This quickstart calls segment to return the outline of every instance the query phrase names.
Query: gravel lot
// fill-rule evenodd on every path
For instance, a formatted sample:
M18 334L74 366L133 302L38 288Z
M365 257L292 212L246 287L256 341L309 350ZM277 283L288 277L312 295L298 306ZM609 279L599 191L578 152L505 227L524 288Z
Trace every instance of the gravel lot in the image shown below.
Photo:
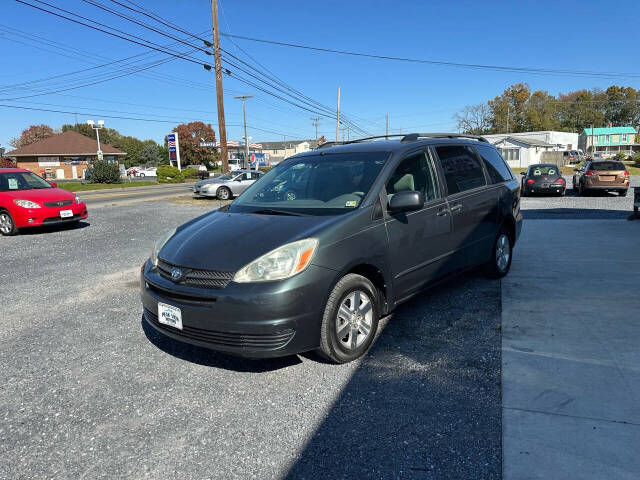
M207 211L209 207L153 202L121 208L90 209L89 223L79 228L39 232L0 240L2 259L0 301L6 316L0 335L1 384L0 407L0 478L216 478L225 479L276 478L392 478L411 479L500 478L501 472L500 322L500 283L471 273L407 303L383 323L384 329L366 359L343 366L328 365L309 355L266 361L250 361L227 356L168 340L143 327L138 290L139 267L148 255L152 240L170 228Z

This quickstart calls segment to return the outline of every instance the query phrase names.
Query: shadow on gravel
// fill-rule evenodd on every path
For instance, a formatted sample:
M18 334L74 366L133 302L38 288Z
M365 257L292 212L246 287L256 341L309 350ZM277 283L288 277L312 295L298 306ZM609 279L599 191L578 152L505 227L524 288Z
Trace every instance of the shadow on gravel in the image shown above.
M20 235L37 235L49 233L58 231L73 230L77 230L85 228L90 226L90 223L86 221L81 221L76 224L64 224L56 226L32 227L25 228L20 230Z
M362 361L326 416L284 477L288 479L437 479L500 478L502 457L501 442L501 373L500 282L486 279L472 272L415 298L398 308L368 354Z
M163 335L148 324L142 316L140 325L149 341L162 351L180 359L205 366L241 372L259 373L277 370L301 363L300 357L294 355L286 357L271 359L247 359L224 354L219 352L181 342Z
M632 212L628 210L594 209L593 208L551 208L547 209L522 209L523 219L583 219L587 220L592 219L602 220L611 219L627 219Z

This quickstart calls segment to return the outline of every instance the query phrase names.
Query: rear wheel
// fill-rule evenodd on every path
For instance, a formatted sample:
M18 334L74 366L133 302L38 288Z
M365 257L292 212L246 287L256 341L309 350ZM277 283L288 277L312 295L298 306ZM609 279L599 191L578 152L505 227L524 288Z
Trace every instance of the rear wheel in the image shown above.
M229 188L222 186L224 187L219 187L216 192L216 197L220 200L228 200L231 196L231 192Z
M145 177L145 174L144 173L140 173L139 176L141 177Z
M374 338L377 328L379 319L377 290L367 278L354 274L347 274L334 286L324 311L321 329L320 353L329 360L336 363L346 363L356 359L364 354L370 346Z
M618 193L620 197L625 197L627 194L627 190L620 190Z
M485 266L485 270L488 276L496 279L504 277L509 272L512 259L512 246L513 244L511 236L507 230L503 227L499 232L495 240L491 258L488 261Z
M19 231L16 226L9 212L2 210L0 213L0 233L4 236L9 236L16 235Z

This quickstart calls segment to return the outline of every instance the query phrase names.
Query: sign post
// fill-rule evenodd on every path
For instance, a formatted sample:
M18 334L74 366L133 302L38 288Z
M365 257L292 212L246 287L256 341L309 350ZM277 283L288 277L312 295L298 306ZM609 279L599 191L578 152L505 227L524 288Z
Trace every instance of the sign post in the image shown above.
M173 161L176 161L176 164L179 171L181 171L180 155L179 151L178 132L172 132L167 135L168 147L169 150L170 164L173 164Z

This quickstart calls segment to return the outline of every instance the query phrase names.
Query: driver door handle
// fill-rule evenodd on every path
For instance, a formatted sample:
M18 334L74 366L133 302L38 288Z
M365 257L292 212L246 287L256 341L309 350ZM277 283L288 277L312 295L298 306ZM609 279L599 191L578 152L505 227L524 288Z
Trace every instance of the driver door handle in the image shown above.
M437 212L437 216L444 216L448 215L448 212L446 208L443 208Z
M456 205L450 207L452 213L457 213L461 211L462 211L463 208L461 204L456 204Z

